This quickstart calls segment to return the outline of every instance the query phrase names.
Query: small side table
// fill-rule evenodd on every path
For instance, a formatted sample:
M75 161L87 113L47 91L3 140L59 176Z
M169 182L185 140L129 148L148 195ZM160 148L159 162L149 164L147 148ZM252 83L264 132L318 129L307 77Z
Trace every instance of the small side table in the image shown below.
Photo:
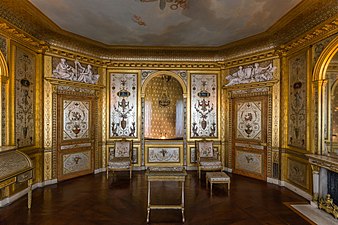
M185 222L184 209L184 188L185 178L187 174L184 168L176 167L156 167L152 168L148 168L146 175L148 183L147 210L147 223L149 223L150 217L150 213L151 209L177 209L181 210L182 214L182 220L183 224ZM173 205L151 204L151 182L155 182L158 181L174 181L181 182L181 203L179 204Z
M207 172L206 175L206 187L208 187L208 181L210 184L210 193L212 196L212 184L214 183L223 184L227 185L228 191L230 191L230 178L226 173L222 172Z

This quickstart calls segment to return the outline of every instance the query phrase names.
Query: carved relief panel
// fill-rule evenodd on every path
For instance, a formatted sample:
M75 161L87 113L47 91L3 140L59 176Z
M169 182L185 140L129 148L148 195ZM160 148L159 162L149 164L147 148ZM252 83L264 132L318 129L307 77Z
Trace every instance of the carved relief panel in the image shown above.
M35 66L35 57L33 54L18 47L17 48L16 54L15 75L15 103L16 115L15 119L16 141L18 147L22 147L33 146L35 143L35 105L34 101L35 97L35 75L36 71Z
M306 146L306 112L307 96L306 92L307 82L307 56L306 51L289 59L289 105L288 128L288 145L304 149Z
M138 107L137 102L138 96L137 92L138 92L137 73L110 73L110 85L109 89L110 91L110 128L109 126L110 137L123 137L127 136L134 137L138 137L138 133L137 129L138 125L137 114Z
M54 56L52 63L54 64L52 65L53 69L52 74L53 78L79 82L91 84L97 84L98 80L99 80L99 76L97 72L98 68L93 66L89 64L82 64L77 60L76 59L73 63L72 61L68 61L64 58L55 58Z
M217 75L213 74L192 74L191 77L191 121L190 134L191 138L204 137L218 137L218 131L217 108L218 104L217 95Z

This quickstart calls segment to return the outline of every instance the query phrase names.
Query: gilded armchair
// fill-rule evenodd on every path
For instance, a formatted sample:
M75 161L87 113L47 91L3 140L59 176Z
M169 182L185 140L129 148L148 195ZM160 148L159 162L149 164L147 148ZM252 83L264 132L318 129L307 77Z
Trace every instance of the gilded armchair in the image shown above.
M201 177L201 171L215 171L220 170L221 172L223 168L220 159L219 160L218 155L219 154L214 151L213 141L201 140L203 141L196 141L195 145L197 154L197 163L199 180Z
M124 140L116 141L113 149L108 149L107 159L107 167L106 174L108 180L109 173L111 170L114 174L114 171L120 171L129 170L130 176L130 180L132 177L132 148L133 144L131 140L127 140L123 139Z

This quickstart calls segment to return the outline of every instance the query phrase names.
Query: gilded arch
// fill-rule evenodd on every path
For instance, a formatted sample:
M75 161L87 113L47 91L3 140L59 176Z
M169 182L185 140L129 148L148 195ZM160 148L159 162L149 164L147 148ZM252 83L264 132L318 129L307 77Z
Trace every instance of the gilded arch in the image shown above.
M338 36L334 39L333 39L323 51L318 59L318 60L315 65L313 72L313 80L316 81L322 80L325 79L325 76L327 68L330 62L333 57L338 51Z
M144 97L145 95L146 88L152 78L153 78L160 75L168 75L173 77L180 83L183 93L183 98L186 98L187 94L187 87L185 83L181 77L175 73L170 71L158 71L149 75L145 80L141 88L141 96Z
M328 67L332 59L338 51L338 35L329 43L320 55L314 67L312 78L313 80L312 85L312 89L314 98L312 116L316 119L312 123L312 132L314 137L312 139L313 141L311 145L313 153L322 154L326 154L327 149L326 142L328 138L329 133L326 131L330 130L331 125L327 122L331 119L329 119L329 115L328 106L330 105L330 101L329 96L326 96L328 91L328 79L326 76Z
M1 81L3 77L8 77L8 69L6 61L4 55L3 56L2 52L0 52L0 73L1 79L0 77Z

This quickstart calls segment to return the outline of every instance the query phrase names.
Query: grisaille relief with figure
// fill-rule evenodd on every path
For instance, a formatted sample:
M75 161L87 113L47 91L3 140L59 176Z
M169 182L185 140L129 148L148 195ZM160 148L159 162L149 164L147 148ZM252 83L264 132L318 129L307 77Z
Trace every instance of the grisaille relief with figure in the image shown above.
M225 78L229 81L228 82L225 86L230 86L239 84L243 84L255 82L261 82L273 80L273 73L276 69L271 60L259 63L255 63L251 65L243 66L239 66L238 69L230 69L230 74Z
M127 136L132 137L137 137L138 133L137 132L137 98L138 100L137 92L138 88L137 81L137 74L119 73L111 73L110 76L110 137L123 137Z
M85 83L92 84L97 84L99 78L99 74L97 72L97 68L95 68L88 64L89 65L83 65L77 60L73 61L75 62L68 61L64 58L53 58L53 69L52 73L54 78Z
M214 74L192 74L191 81L191 137L217 137L218 133L217 132L217 84L217 76Z

